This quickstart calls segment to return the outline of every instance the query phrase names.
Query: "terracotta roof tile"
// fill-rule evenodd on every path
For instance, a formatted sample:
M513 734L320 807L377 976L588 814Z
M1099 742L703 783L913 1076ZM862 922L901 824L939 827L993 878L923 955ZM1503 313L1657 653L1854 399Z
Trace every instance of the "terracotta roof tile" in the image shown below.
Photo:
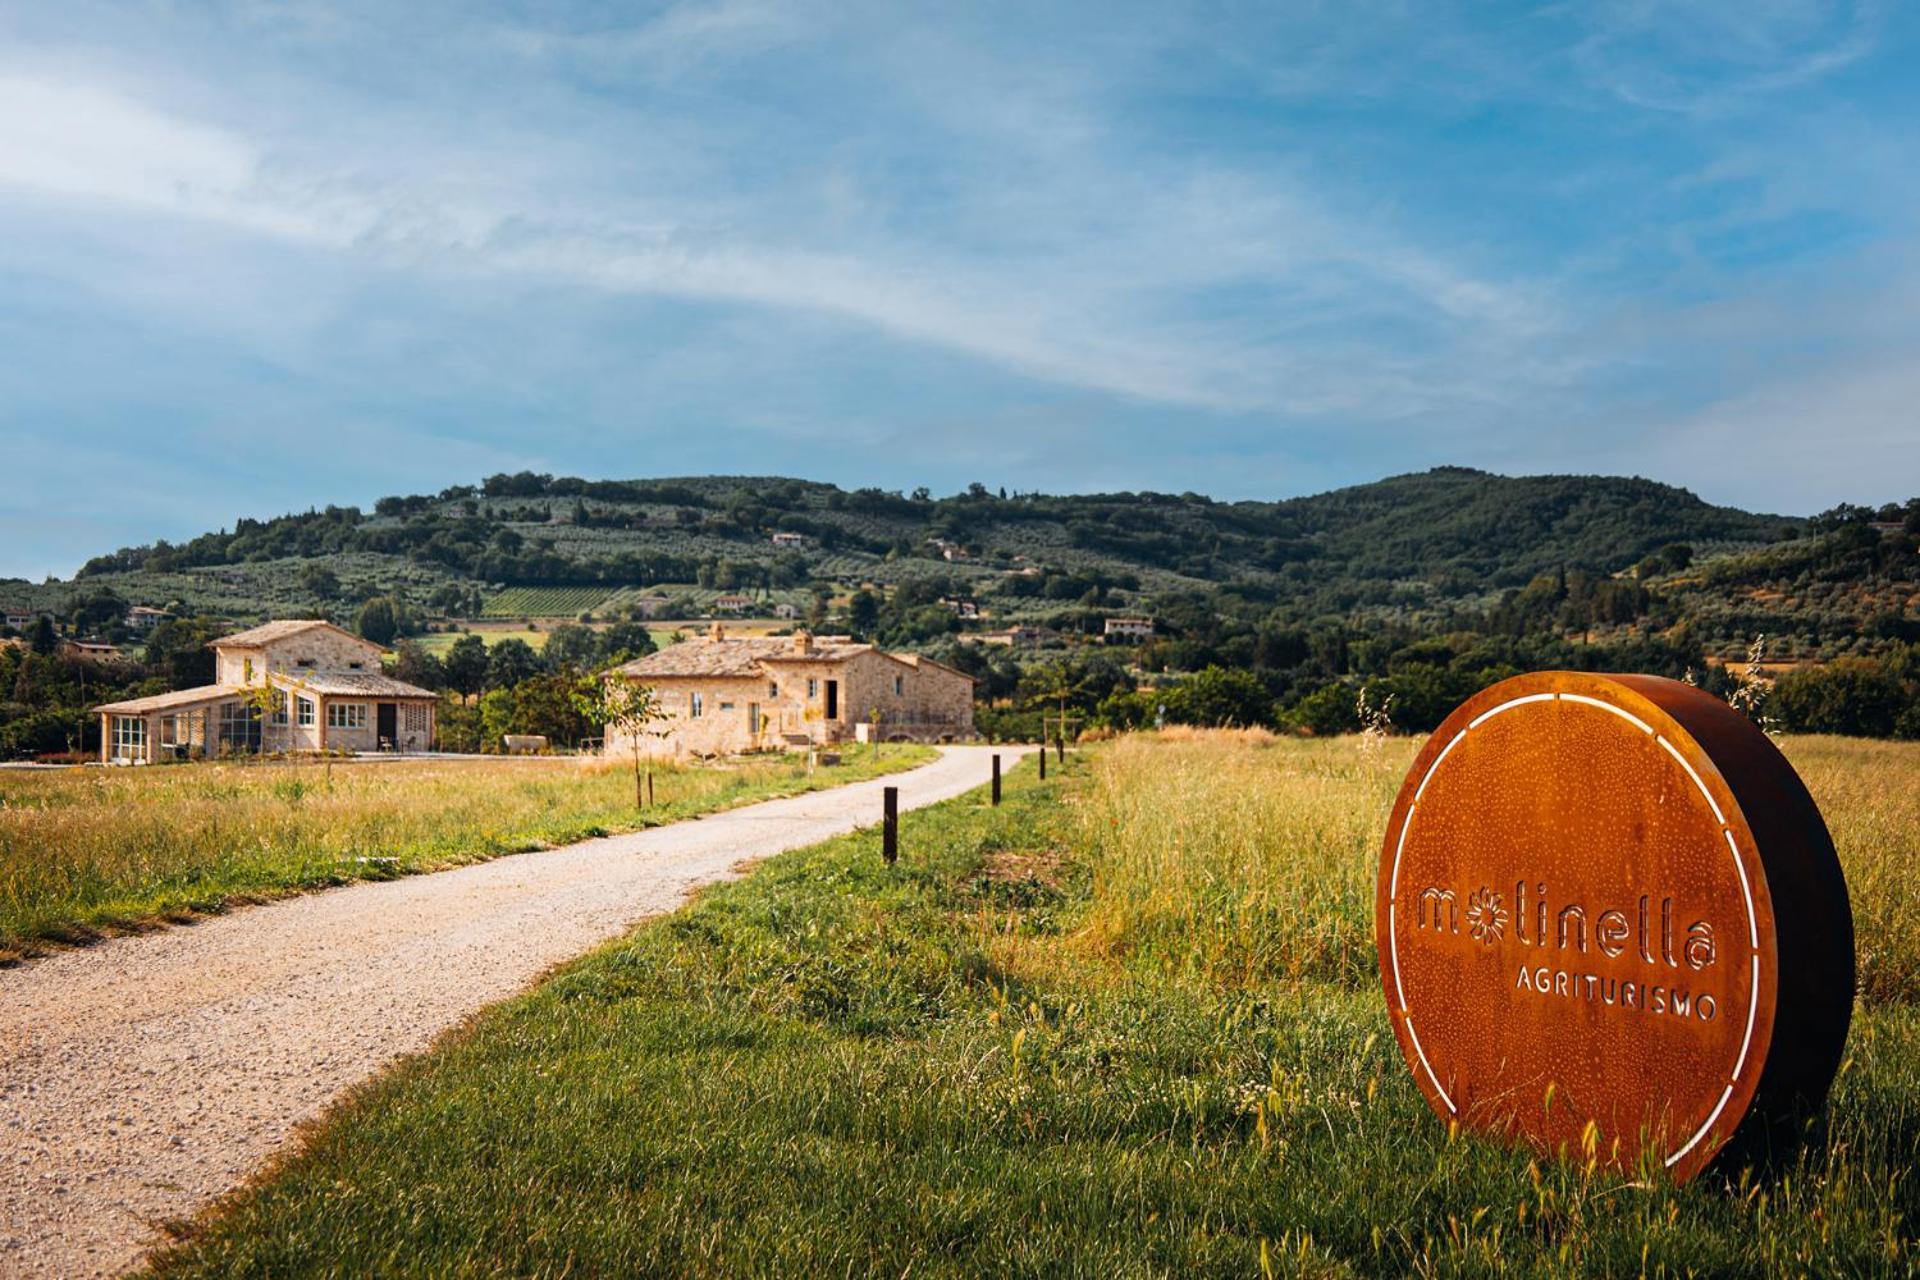
M93 708L94 713L143 714L227 699L241 693L237 687L212 685L179 690L146 697L99 705Z
M379 673L370 672L336 671L303 673L277 671L272 673L280 686L328 696L349 695L384 697L436 698L436 693Z
M618 668L623 674L640 677L710 676L752 676L760 673L759 662L790 646L792 641L778 638L743 637L719 639L700 638L685 640Z

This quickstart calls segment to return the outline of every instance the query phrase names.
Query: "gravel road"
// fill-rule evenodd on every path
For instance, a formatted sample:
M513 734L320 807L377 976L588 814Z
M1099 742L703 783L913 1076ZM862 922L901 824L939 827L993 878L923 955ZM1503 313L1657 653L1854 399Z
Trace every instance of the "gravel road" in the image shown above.
M344 1092L488 1005L520 991L551 967L625 931L640 918L671 910L698 886L729 878L738 863L822 840L879 821L882 785L899 785L902 810L952 798L988 780L988 748L945 748L939 760L893 777L760 804L673 825L411 878L344 887L145 936L122 938L0 972L0 1277L117 1275L136 1265L158 1236L154 1224L190 1215L247 1176ZM1010 765L1019 749L997 748Z

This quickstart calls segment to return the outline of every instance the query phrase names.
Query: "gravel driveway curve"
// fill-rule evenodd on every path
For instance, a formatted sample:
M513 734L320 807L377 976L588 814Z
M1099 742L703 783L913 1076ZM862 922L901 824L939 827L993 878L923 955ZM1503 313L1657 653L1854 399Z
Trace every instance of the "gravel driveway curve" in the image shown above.
M515 994L551 967L620 934L642 917L672 910L695 887L733 877L735 865L878 823L883 785L898 785L903 810L951 798L988 781L989 748L944 748L940 760L889 778L754 805L672 825L410 878L343 887L149 935L123 938L0 972L0 1277L115 1275L133 1267L157 1238L156 1223L189 1215L251 1173L340 1095L491 1003ZM1010 764L1020 749L996 748Z

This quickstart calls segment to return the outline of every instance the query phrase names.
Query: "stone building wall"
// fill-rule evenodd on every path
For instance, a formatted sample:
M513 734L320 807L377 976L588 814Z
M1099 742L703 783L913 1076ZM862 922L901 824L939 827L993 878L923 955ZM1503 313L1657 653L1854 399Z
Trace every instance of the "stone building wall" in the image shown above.
M303 670L324 671L362 670L376 673L380 671L381 648L324 627L315 627L288 637L260 646L216 646L216 683L235 686L261 682L268 671L296 674ZM246 678L249 661L254 678L250 681Z
M764 676L746 677L660 677L651 682L667 718L652 726L656 733L642 735L642 754L662 756L735 754L784 746L782 734L803 732L802 708L771 693L773 682ZM609 754L625 754L631 750L631 739L609 730L604 747ZM699 716L692 715L691 700L696 692L702 701ZM760 723L756 732L751 715L757 708Z
M911 665L872 651L848 658L809 660L797 657L768 662L762 676L655 676L650 682L668 718L657 725L660 733L643 736L642 753L654 755L713 755L780 749L799 737L824 746L850 741L879 713L879 737L930 740L970 736L972 729L973 683L962 674L933 664ZM627 739L610 731L605 748L611 754L624 754L631 748ZM837 683L836 716L827 716L829 681ZM691 697L698 692L702 701L700 716L691 715ZM756 732L752 711L759 712Z

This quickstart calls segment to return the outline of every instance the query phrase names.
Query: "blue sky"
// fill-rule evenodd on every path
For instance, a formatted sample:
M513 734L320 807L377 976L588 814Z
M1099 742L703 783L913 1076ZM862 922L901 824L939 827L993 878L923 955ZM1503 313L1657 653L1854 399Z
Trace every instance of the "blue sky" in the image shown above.
M282 511L438 488L520 468L597 476L769 472L888 487L1202 490L1225 497L1283 497L1438 464L1652 475L1724 502L1794 513L1920 491L1920 6L1807 2L1484 4L886 4L711 0L683 4L0 0L0 516L0 575L68 574L88 554Z

